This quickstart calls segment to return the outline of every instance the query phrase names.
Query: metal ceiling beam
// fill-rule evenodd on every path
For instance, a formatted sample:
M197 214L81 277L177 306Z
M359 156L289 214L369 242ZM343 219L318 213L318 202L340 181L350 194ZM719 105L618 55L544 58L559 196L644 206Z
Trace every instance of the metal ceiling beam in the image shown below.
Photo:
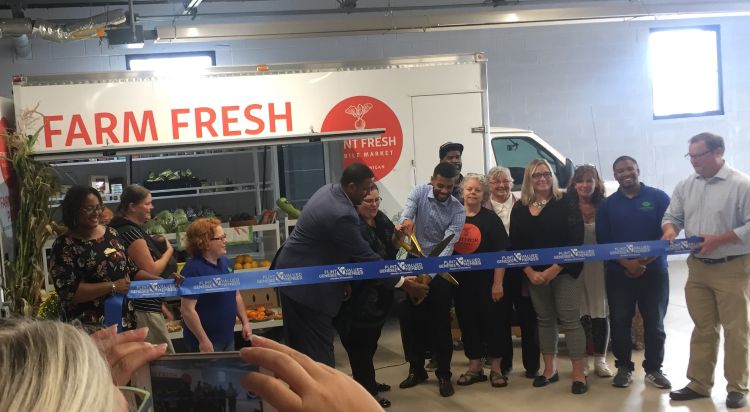
M311 19L293 19L280 21L215 24L173 25L156 27L156 42L181 42L250 39L333 36L394 33L398 32L420 32L542 25L575 24L597 22L690 18L714 16L750 15L750 1L717 1L699 3L690 1L647 4L643 2L617 1L577 2L578 6L547 8L496 8L474 12L460 13L406 14L402 15L377 13L353 14L346 17L331 17Z

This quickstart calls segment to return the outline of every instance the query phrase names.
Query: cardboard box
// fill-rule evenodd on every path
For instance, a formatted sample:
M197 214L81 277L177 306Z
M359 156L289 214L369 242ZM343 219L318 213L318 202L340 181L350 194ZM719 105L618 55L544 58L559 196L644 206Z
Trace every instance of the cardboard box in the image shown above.
M275 288L261 288L263 289L241 290L240 293L247 308L254 308L262 305L267 308L274 308L279 307L279 302L277 292Z

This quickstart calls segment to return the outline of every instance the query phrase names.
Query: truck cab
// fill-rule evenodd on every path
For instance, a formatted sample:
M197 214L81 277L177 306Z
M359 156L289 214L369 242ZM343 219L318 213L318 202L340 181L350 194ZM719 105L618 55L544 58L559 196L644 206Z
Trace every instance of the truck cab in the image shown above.
M491 127L489 135L489 141L487 145L487 170L497 165L501 165L508 168L514 181L513 191L520 191L522 186L525 168L532 159L542 158L548 162L557 178L560 189L565 189L573 176L574 168L573 162L564 156L532 131L520 129L501 127Z

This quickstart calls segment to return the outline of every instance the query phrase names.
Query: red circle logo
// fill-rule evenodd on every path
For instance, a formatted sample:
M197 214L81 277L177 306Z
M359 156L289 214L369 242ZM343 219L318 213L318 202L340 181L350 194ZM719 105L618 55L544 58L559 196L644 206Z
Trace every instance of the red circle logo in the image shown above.
M454 246L454 251L460 254L469 254L475 252L479 247L482 237L481 232L477 226L470 223L466 223L461 230L460 238Z
M334 106L326 116L321 128L322 132L384 128L385 132L380 137L348 140L344 145L344 168L354 163L365 163L373 172L376 180L380 180L391 172L400 157L403 144L403 132L399 121L393 110L380 100L369 96L355 96L344 99Z

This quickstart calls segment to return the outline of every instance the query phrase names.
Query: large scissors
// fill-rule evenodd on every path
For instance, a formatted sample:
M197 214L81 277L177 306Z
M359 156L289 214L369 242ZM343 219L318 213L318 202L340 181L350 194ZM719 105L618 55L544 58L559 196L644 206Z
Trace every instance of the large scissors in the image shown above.
M445 249L452 239L454 238L455 234L451 234L436 244L428 256L425 256L421 247L414 233L412 233L409 237L412 243L408 244L402 240L400 245L404 250L413 255L420 257L434 257L439 256L441 252ZM449 273L443 272L436 274L455 286L458 286L459 282ZM430 279L430 276L426 274L417 275L417 282L424 284L428 283ZM420 304L425 298L412 298L412 302L416 305Z

